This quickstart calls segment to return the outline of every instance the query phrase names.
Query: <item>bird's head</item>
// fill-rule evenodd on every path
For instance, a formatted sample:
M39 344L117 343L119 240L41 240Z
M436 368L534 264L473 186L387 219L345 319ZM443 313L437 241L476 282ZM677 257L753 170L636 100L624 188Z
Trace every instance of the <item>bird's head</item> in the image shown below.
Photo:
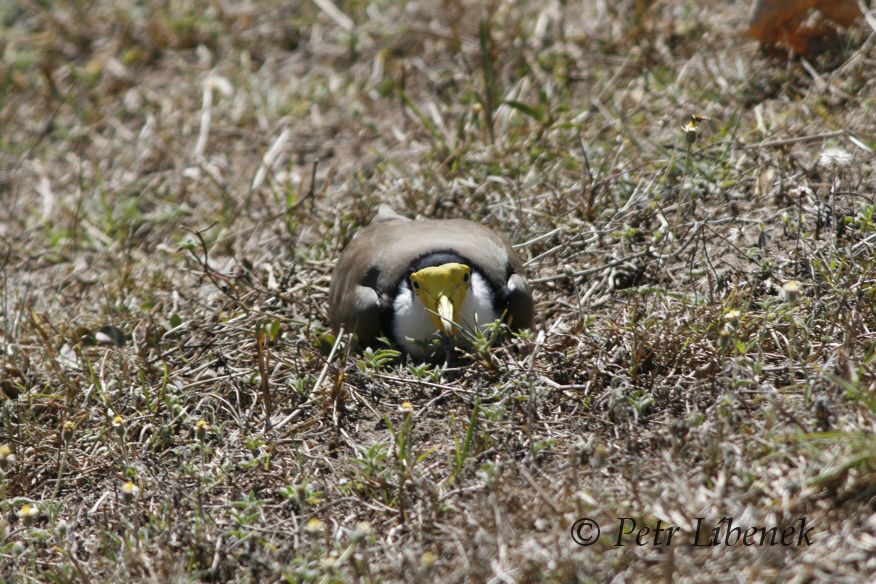
M423 268L413 273L409 276L411 287L422 303L430 313L433 322L437 330L442 330L449 335L453 332L453 322L459 323L460 308L465 300L468 291L471 286L471 268L464 264L452 262L436 266Z

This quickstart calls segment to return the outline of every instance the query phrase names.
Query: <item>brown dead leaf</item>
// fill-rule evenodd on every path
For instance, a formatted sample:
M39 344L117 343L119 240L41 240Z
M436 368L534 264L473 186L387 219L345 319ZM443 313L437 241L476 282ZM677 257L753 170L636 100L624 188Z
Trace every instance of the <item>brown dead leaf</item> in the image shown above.
M812 54L818 52L825 44L825 39L836 35L836 30L824 22L813 27L802 25L814 8L826 19L842 26L849 26L861 13L859 6L855 0L756 0L751 12L749 34L767 47L782 46L790 49L799 54Z

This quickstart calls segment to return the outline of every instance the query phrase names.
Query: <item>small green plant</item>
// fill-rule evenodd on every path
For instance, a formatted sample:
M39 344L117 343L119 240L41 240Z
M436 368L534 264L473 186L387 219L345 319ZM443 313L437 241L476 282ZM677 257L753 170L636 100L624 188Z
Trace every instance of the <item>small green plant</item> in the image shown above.
M406 368L407 372L417 379L432 382L438 382L441 377L441 370L432 366L426 362L417 364L409 363Z
M371 445L364 449L359 456L352 459L351 461L355 468L354 489L361 494L370 497L374 497L387 504L393 500L391 493L391 470L388 464L389 454L389 448L386 443L378 442Z
M233 502L232 519L237 526L237 529L233 531L236 537L243 538L247 536L249 531L248 527L258 522L263 508L269 501L259 498L254 492L250 491L245 494L242 499Z
M374 373L399 358L401 354L398 350L386 348L376 350L369 347L363 351L361 359L357 363L357 367L364 373Z
M646 415L654 404L654 400L650 393L650 392L640 389L636 389L624 396L625 401L633 408L637 415L638 418Z
M319 505L322 501L323 493L317 490L314 486L309 483L297 483L284 486L277 489L278 494L284 498L294 501L300 509L306 506L313 507Z
M465 431L461 439L457 440L454 450L453 467L453 472L448 481L453 483L463 472L473 452L478 433L478 427L480 412L480 402L476 399L472 407L466 427Z
M510 333L510 328L500 319L496 320L480 327L472 327L474 331L466 335L470 344L472 352L476 357L486 362L493 363L493 357L492 353L493 349L503 338L507 338Z

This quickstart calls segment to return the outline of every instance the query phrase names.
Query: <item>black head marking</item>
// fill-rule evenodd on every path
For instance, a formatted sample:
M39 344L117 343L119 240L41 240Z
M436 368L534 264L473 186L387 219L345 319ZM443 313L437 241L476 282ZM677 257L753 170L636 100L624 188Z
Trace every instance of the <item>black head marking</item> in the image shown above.
M409 268L409 274L425 268L440 266L449 263L459 263L471 267L471 262L452 251L442 251L432 252L416 259L412 262Z

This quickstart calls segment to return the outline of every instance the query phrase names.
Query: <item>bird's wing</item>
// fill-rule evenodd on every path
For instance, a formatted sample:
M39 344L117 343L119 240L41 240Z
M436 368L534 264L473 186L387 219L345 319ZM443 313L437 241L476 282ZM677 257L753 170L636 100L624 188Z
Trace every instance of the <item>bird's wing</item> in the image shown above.
M382 329L381 300L376 288L379 271L373 264L369 238L364 238L356 236L348 245L339 259L334 271L329 292L330 320L335 333L344 325L346 331L355 333L363 343L367 343L384 333Z
M534 316L534 304L531 290L527 281L523 275L515 273L509 277L507 285L507 294L508 310L510 319L509 323L512 330L518 330L532 327Z

